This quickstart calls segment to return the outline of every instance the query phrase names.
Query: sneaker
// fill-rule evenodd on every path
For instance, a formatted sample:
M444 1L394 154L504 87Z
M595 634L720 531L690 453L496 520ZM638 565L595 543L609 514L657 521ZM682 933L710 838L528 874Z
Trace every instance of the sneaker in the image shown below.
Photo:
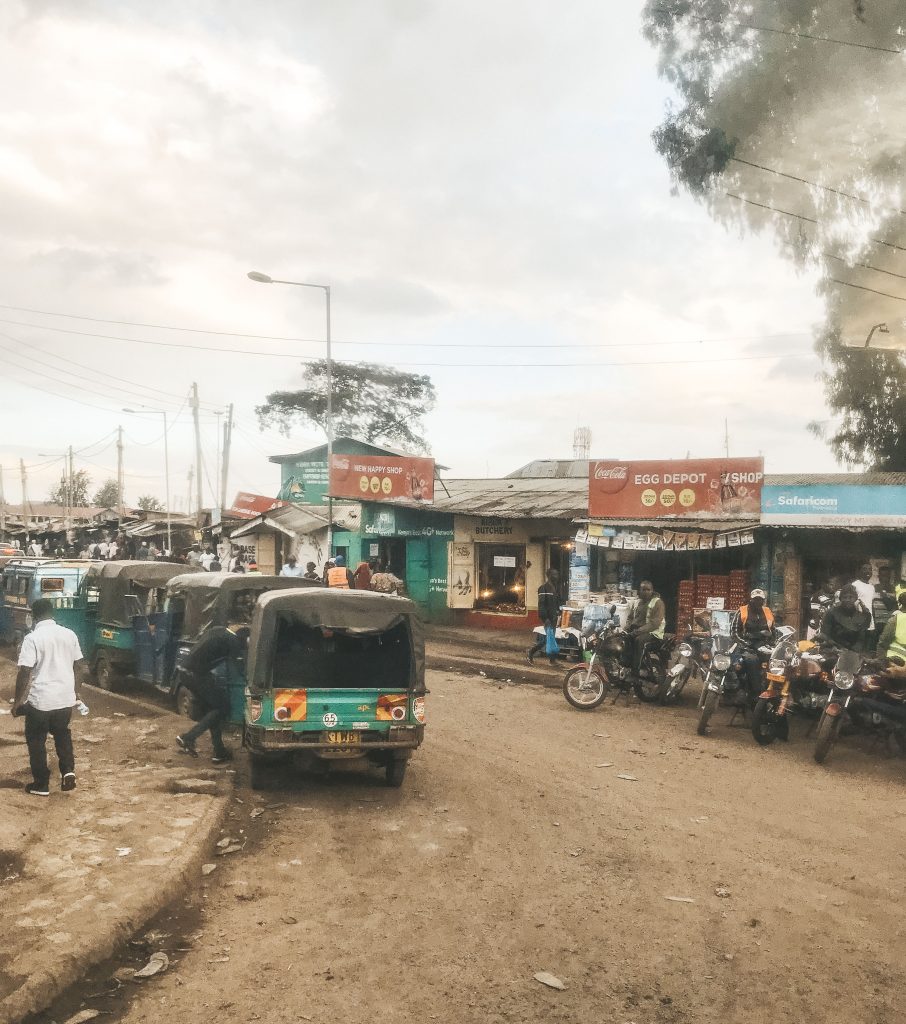
M71 791L76 789L76 777L73 771L62 776L61 786L61 790L65 792Z
M211 760L213 764L220 764L227 763L233 760L233 755L228 749L214 755Z
M185 740L181 735L177 735L176 742L181 751L195 758L199 757L197 751L193 742Z
M48 786L40 786L35 783L29 783L24 787L27 794L35 796L48 797L50 794Z

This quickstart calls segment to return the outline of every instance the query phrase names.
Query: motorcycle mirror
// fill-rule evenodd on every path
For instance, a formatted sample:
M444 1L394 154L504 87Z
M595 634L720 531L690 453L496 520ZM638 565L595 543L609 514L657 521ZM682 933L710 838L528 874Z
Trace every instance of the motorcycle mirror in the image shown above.
M610 612L611 616L615 615L616 611L616 605L612 604L610 608Z

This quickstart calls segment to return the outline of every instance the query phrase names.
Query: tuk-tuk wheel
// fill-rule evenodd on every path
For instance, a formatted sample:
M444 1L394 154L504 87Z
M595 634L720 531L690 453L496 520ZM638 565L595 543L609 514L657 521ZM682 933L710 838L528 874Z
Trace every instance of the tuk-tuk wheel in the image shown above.
M386 785L396 788L400 787L404 780L409 760L393 758L386 764Z
M95 684L104 691L117 691L119 679L119 674L109 657L104 654L100 654L97 658L94 669L94 676Z

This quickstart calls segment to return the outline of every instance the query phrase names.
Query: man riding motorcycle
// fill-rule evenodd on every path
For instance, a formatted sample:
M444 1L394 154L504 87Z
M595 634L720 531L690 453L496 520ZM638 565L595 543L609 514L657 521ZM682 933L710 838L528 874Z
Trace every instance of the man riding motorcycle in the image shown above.
M815 637L815 642L822 646L829 645L841 649L864 653L866 649L868 631L871 621L871 615L860 605L857 589L851 585L846 585L839 591L839 603L829 608L824 617L820 631Z
M639 586L639 597L630 619L628 631L633 640L633 662L635 669L639 669L646 644L653 639L662 640L665 632L665 608L663 600L655 593L653 585L650 580L642 580Z
M773 645L775 640L773 611L766 605L766 593L760 589L753 589L750 594L749 602L740 608L733 620L732 632L744 645L742 656L746 675L748 692L754 698L762 689L762 668L763 656L758 653L758 648L767 644Z

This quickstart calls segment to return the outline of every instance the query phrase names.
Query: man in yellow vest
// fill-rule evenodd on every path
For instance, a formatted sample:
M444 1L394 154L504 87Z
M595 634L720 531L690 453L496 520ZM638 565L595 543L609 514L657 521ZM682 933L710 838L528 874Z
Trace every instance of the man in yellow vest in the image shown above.
M906 589L899 594L898 601L898 610L893 613L888 620L880 637L877 648L877 656L883 658L898 658L906 660Z
M743 656L748 685L749 695L757 695L762 689L762 656L757 652L760 646L774 641L774 614L766 604L766 592L760 589L756 589L750 592L750 601L741 607L734 619L733 632L746 646Z
M636 669L639 668L646 645L653 640L662 640L665 632L665 606L663 601L655 591L652 582L648 580L642 580L639 585L637 602L631 615L628 631L633 640L633 659Z
M331 588L346 589L354 589L354 584L352 574L345 566L345 558L341 555L337 555L333 561L333 566L327 569L327 586Z

